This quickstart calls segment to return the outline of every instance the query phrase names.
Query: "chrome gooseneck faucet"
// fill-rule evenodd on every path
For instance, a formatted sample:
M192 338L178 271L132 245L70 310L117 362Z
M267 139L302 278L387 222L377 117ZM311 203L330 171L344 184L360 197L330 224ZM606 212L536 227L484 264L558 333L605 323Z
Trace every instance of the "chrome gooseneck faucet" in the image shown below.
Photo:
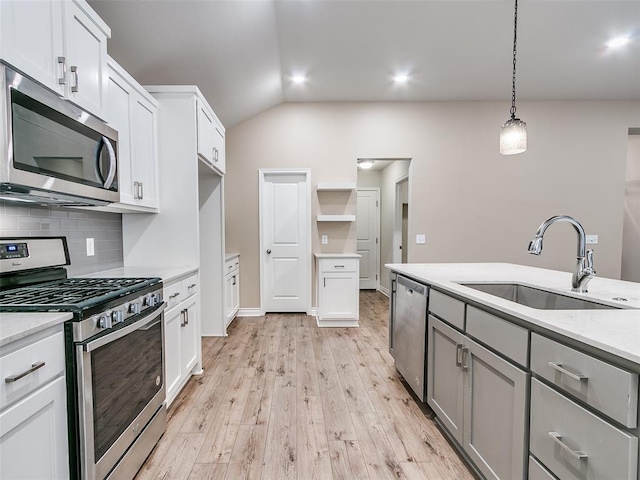
M572 217L564 215L558 215L550 218L541 224L534 238L529 244L528 250L530 254L541 255L543 238L545 232L550 225L557 222L566 222L571 224L575 229L578 236L577 251L577 258L576 267L572 277L572 291L583 293L587 293L587 283L594 277L596 273L593 267L593 249L586 250L586 236L585 231L581 224Z

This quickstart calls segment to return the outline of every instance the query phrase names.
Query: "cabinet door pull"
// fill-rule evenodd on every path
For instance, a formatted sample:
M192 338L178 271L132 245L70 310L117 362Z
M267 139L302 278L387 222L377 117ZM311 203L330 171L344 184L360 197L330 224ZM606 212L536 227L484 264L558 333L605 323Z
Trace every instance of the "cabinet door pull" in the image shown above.
M37 362L33 364L29 370L17 375L13 375L5 378L5 382L8 383L12 383L23 378L28 375L45 366L45 362Z
M235 287L236 283L236 277L234 274L233 279L233 284Z
M74 77L75 83L72 87L71 89L74 93L78 92L79 88L78 66L71 66L70 69Z
M324 277L323 280L323 286L326 287L326 277Z
M188 325L189 323L189 313L188 309L185 309L185 315L186 319L185 321L185 325Z
M463 344L456 344L456 366L460 367L461 365L462 367L462 354Z
M557 432L549 432L548 434L554 441L556 443L561 447L574 458L578 460L588 460L588 455L581 451L575 451L562 441L562 435Z
M143 182L139 182L139 188L140 190L139 199L143 199L144 197Z
M58 78L58 84L61 85L65 85L66 83L67 68L66 65L66 59L64 56L60 56L57 58L58 64L62 65L61 73L61 77Z
M185 314L186 310L182 309L180 313L181 318L180 325L181 327L185 327L186 323L186 318Z
M462 350L462 357L461 368L466 371L469 367L468 361L469 355L469 351L468 347L464 347L460 350Z
M580 382L584 381L584 382L588 381L588 376L578 373L574 373L564 368L562 364L560 364L553 362L549 362L549 366L555 370L569 377L570 378Z

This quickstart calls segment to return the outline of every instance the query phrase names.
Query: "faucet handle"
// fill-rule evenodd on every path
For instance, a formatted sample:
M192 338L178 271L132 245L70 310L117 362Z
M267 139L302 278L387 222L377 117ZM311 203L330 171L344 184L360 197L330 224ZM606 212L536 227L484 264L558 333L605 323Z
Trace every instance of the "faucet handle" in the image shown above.
M586 252L586 259L585 266L590 272L591 273L595 275L595 271L593 267L593 255L594 251L592 249L588 249Z

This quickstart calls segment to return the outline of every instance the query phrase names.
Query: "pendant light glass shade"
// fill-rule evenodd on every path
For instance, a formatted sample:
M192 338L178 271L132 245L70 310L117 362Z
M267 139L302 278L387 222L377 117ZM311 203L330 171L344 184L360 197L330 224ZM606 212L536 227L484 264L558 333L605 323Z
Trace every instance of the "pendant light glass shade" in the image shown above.
M522 153L527 150L527 134L526 123L517 118L512 118L502 125L500 135L500 154L505 155L512 155Z

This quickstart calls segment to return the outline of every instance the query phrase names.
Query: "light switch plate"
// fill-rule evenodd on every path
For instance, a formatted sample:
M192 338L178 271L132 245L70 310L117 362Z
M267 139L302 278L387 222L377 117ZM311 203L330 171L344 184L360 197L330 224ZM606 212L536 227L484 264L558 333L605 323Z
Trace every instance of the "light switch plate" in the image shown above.
M416 244L425 244L426 242L426 236L423 234L419 234L417 235L416 236Z
M586 244L598 244L598 235L586 235Z
M322 235L321 238L321 243L324 245L328 244L328 235Z
M89 256L93 256L95 255L95 251L94 238L86 238L86 255Z

